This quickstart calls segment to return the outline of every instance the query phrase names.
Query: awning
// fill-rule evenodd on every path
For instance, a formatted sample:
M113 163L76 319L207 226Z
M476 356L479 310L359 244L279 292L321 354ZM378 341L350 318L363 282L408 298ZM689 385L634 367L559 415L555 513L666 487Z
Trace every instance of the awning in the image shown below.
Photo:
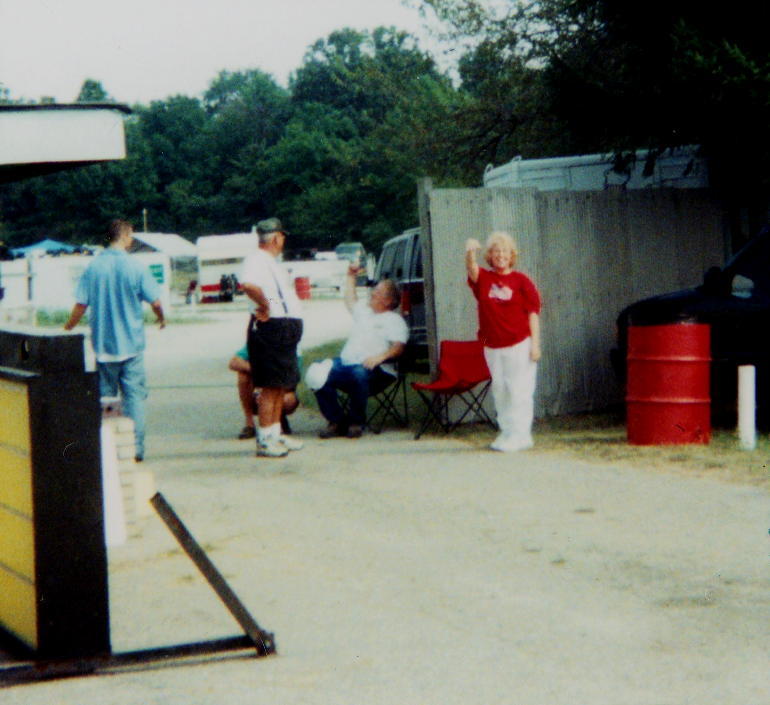
M123 116L132 112L127 106L118 104L83 104L0 105L0 184L76 167L125 158L126 154Z

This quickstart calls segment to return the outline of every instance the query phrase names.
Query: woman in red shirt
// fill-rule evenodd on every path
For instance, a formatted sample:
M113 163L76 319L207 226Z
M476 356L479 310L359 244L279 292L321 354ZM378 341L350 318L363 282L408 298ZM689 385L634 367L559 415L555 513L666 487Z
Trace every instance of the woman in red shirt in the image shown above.
M465 259L469 285L477 301L479 322L479 340L483 343L485 356L492 377L492 391L500 434L490 446L494 450L508 452L530 448L533 444L531 430L534 412L534 396L537 362L541 358L539 316L541 303L539 294L533 282L524 274L514 270L518 253L515 242L508 233L494 231L487 241L484 254L489 269L478 266L477 253L482 247L476 239L469 239L466 243Z

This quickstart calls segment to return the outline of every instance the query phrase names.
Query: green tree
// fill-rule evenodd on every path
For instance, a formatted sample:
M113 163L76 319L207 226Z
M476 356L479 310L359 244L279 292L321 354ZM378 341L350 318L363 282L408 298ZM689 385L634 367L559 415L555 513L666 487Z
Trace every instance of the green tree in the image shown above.
M380 27L370 32L362 32L347 28L333 32L325 39L318 40L306 54L304 63L294 74L290 82L293 104L298 105L312 102L331 106L349 116L362 131L374 129L396 103L403 84L418 76L437 76L434 60L418 48L415 40L409 35L391 28Z
M450 146L448 120L456 95L449 79L439 73L432 58L421 51L412 37L391 28L378 28L368 33L345 28L314 44L290 82L295 117L284 138L269 155L270 161L279 159L280 165L274 171L284 183L270 185L273 201L299 215L310 237L322 239L325 247L347 239L360 240L375 250L385 238L416 222L416 178L429 174L443 180L453 173L443 148ZM289 177L292 162L301 176Z
M286 124L283 136L277 143L266 148L256 143L241 151L235 172L226 185L227 192L234 199L240 199L245 209L250 203L255 206L254 218L262 217L267 213L277 213L290 224L292 232L292 246L325 246L325 239L329 232L337 229L345 217L344 200L350 195L344 183L350 180L344 176L355 160L357 131L352 121L337 110L311 102L303 106ZM327 206L334 200L333 193L338 195L338 213L332 217Z
M103 220L122 215L140 225L143 208L149 212L149 228L188 235L245 230L267 215L280 215L296 234L292 243L328 247L344 239L362 240L373 250L387 237L416 222L416 179L427 174L444 183L460 182L463 173L456 167L460 134L453 118L471 103L467 94L460 94L410 36L392 29L382 28L367 33L343 28L313 45L292 78L290 91L278 86L271 77L258 69L219 73L201 99L178 96L136 107L126 122L127 159L0 188L0 214L16 239L27 241L49 235L78 242L103 229ZM99 83L90 79L84 82L80 99L89 101L109 98Z
M462 99L450 118L455 127L452 150L467 179L474 183L479 180L486 164L499 164L519 155L527 157L569 153L574 147L570 138L571 134L556 116L545 109L549 101L542 71L527 66L522 57L498 50L493 42L483 41L459 59L458 74L461 80L460 94Z
M289 93L264 72L255 69L241 72L221 72L204 95L204 105L208 118L202 138L206 153L203 160L205 173L203 177L206 187L203 191L209 195L208 207L212 218L219 226L219 230L247 230L254 223L268 214L272 204L265 200L261 184L265 177L253 170L253 164L259 161L267 151L281 139L291 114ZM248 174L248 179L244 175L244 168Z
M146 202L141 205L149 211L152 230L176 232L187 230L190 211L182 207L178 198L171 199L170 194L179 191L174 185L178 182L199 182L205 162L206 149L202 137L208 118L200 100L184 96L174 96L165 100L152 102L149 107L140 106L135 109L137 132L135 136L137 145L141 144L143 162L147 167L155 186L154 192L145 194Z
M86 79L83 83L76 99L76 103L93 103L114 102L102 85L99 81L92 79Z
M767 189L769 178L762 167L770 153L770 138L767 134L769 73L762 7L744 0L730 6L695 5L684 0L652 0L644 4L614 0L516 0L494 3L477 0L422 0L421 5L435 14L447 35L471 48L464 59L466 71L469 63L485 66L520 64L519 77L507 72L486 71L501 93L496 97L488 93L487 108L497 106L500 143L530 145L524 156L546 156L556 152L617 151L648 147L658 151L684 144L699 144L711 158L715 183L731 198L756 198ZM480 114L475 122L478 134L490 134ZM506 121L506 103L515 106L515 121ZM475 89L465 74L462 88L472 94ZM522 130L532 137L522 142Z
M213 140L215 149L230 155L255 142L267 146L275 143L280 137L290 112L288 92L277 84L272 77L261 71L255 69L233 73L224 71L214 80L204 95L204 105L207 113L211 119L209 127L209 139Z

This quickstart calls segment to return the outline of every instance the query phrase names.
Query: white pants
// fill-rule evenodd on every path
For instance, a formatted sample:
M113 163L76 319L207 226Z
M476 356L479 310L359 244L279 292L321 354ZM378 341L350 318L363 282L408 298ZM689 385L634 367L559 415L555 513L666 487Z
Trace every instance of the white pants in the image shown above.
M531 345L531 337L513 346L502 348L483 348L492 381L491 389L497 416L497 421L502 437L515 444L532 445L531 431L534 413L534 399L537 365L530 357Z

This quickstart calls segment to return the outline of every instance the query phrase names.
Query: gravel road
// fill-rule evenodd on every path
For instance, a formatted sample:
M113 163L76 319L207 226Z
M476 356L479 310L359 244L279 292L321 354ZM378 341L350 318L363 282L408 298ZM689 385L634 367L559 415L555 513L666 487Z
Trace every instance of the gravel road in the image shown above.
M513 455L476 450L458 439L430 436L415 442L406 431L391 430L357 440L317 440L321 419L313 409L301 409L292 420L306 448L280 460L255 458L252 442L235 440L240 421L232 375L223 366L241 339L244 320L227 313L213 323L173 326L150 334L148 358L151 386L147 467L154 472L157 485L263 628L275 633L279 654L263 659L228 656L186 664L9 688L0 692L0 704L150 704L487 705L612 705L757 704L770 702L767 625L770 620L770 576L768 572L768 490L611 464L582 462L536 449ZM112 640L114 652L235 635L240 630L155 516L144 521L142 536L110 551ZM338 300L309 305L313 341L344 336L347 322Z

